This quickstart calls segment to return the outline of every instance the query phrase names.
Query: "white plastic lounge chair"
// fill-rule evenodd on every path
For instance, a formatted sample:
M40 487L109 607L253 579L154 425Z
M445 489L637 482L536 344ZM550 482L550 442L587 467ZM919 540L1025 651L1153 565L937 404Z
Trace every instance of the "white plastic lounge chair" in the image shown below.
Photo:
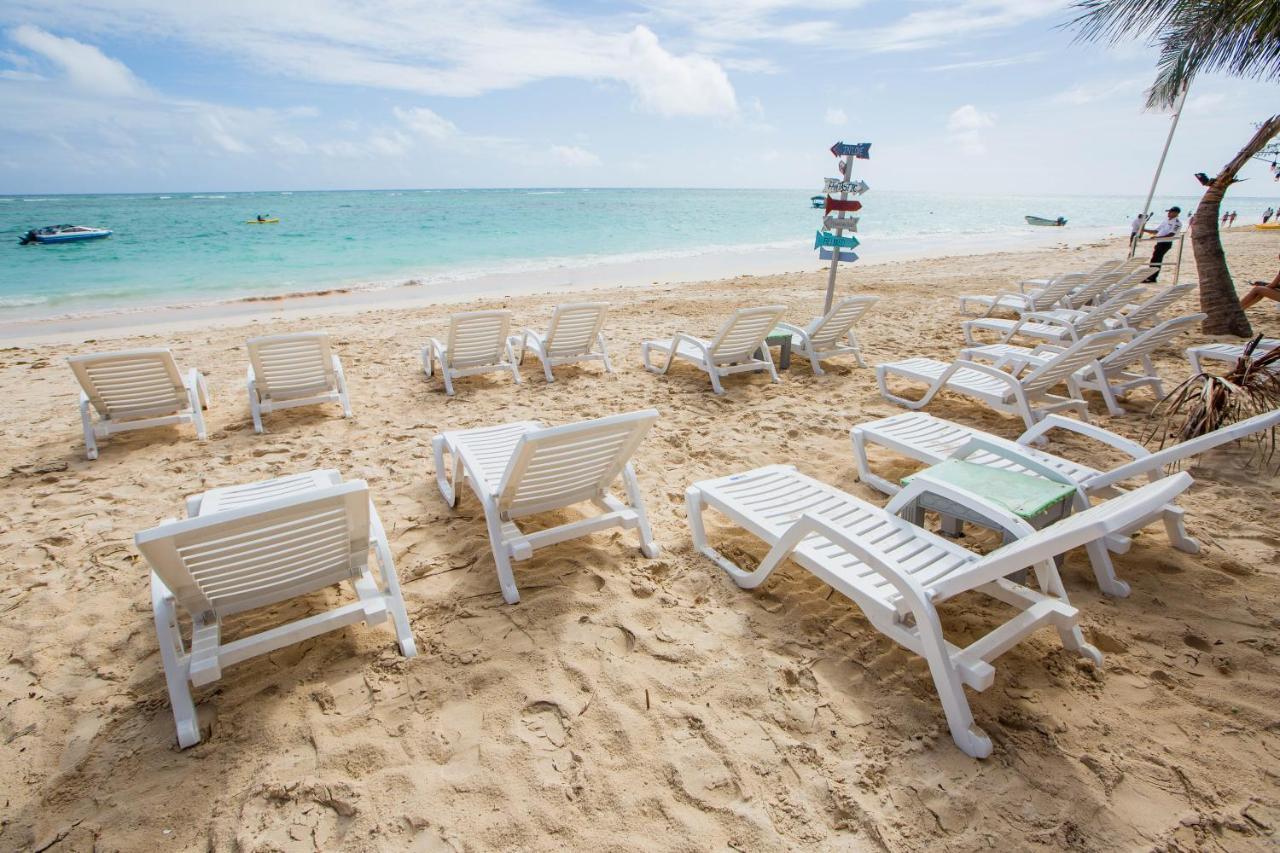
M867 447L876 444L929 466L951 458L964 446L976 438L1001 451L976 451L964 457L968 462L1035 475L1051 470L1067 477L1090 497L1110 497L1121 492L1123 483L1133 479L1155 479L1161 477L1167 467L1252 434L1280 425L1280 410L1275 410L1218 430L1207 435L1150 452L1141 445L1108 430L1052 414L1013 441L920 412L905 413L857 425L850 432L859 479L887 495L897 494L899 485L871 471ZM1131 457L1130 461L1105 471L1031 447L1056 428L1088 437ZM1161 511L1171 545L1190 554L1199 552L1199 544L1186 533L1183 509L1170 504ZM1124 597L1130 589L1125 582L1099 576L1099 585L1106 594ZM1113 537L1107 544L1111 550L1121 554L1129 547L1128 537ZM1011 461L1019 453L1027 462ZM1095 575L1101 569L1095 560Z
M1089 279L1109 272L1122 271L1127 271L1145 263L1141 258L1125 258L1106 261L1087 271L1062 274L1058 276L1037 278L1024 280L1019 283L1023 292L1043 288L1050 280L1066 275L1074 277L1077 284Z
M342 406L344 417L351 418L352 412L342 367L337 355L332 353L329 336L321 331L250 338L247 342L250 363L247 376L247 389L255 433L264 433L262 415L283 409L334 402Z
M438 486L449 506L456 506L461 478L465 477L483 507L503 597L509 605L520 601L510 561L529 559L535 549L612 527L638 530L641 552L652 558L658 553L630 458L659 414L651 409L549 428L533 420L493 427L443 432L432 440ZM595 504L602 514L529 533L522 532L515 522L520 518L569 507L584 502ZM623 504L609 490L620 477L629 503Z
M97 439L105 439L114 433L172 424L193 423L199 440L205 440L206 432L202 411L208 408L208 392L202 375L194 367L183 378L169 348L156 348L73 356L68 361L81 387L79 404L87 458L93 460L98 458ZM94 410L98 415L97 423L93 419Z
M1112 328L1121 327L1136 329L1150 328L1161 322L1161 315L1188 293L1197 289L1198 285L1193 283L1160 288L1140 304L1127 306L1123 312L1107 322L1107 326Z
M1247 343L1212 343L1195 346L1187 349L1185 353L1191 366L1193 374L1204 372L1202 361L1219 361L1233 365L1243 356ZM1263 338L1254 351L1254 356L1259 357L1267 352L1280 346L1280 339L1273 339Z
M613 372L608 356L606 344L602 331L609 307L607 303L575 303L556 306L546 336L527 328L521 336L517 362L522 364L526 348L530 349L541 363L547 383L554 382L552 367L576 362L597 360L602 362L607 372Z
M1076 386L1076 377L1081 370L1097 369L1098 360L1131 335L1126 329L1090 335L1039 363L1024 367L1016 365L1006 369L961 359L948 364L934 359L917 357L877 366L876 375L882 396L889 401L910 409L919 409L928 404L939 391L948 390L980 400L998 411L1021 416L1029 428L1048 413L1072 409L1084 420L1088 420L1087 405L1080 399ZM922 398L913 401L889 392L887 380L892 374L929 385ZM1051 389L1064 382L1073 396L1065 397L1053 394Z
M1002 309L1017 312L1044 310L1055 306L1070 294L1080 283L1079 279L1070 275L1062 275L1047 281L1043 288L1020 293L1007 291L991 295L966 294L959 297L959 310L963 313L972 313L975 307L982 310L979 316L990 316L995 312Z
M643 363L646 369L664 375L677 358L688 361L708 373L715 394L724 394L719 378L735 373L750 371L768 371L774 383L780 382L765 340L785 311L785 306L770 305L761 307L737 309L722 325L713 339L709 341L679 332L669 341L650 340L643 342L641 352ZM661 368L652 363L650 354L655 352L666 359Z
M853 354L859 367L866 367L853 327L870 309L879 300L878 296L854 296L842 300L834 305L830 312L801 327L784 322L778 322L775 329L792 333L792 353L809 358L814 374L819 375L824 373L820 365L820 361L844 354Z
M1105 302L1117 293L1142 287L1142 280L1151 272L1146 266L1130 270L1120 269L1105 273L1088 280L1073 290L1061 300L1061 307L1078 310L1085 310L1088 306Z
M434 364L438 362L447 395L454 395L453 379L499 371L509 371L517 385L521 380L508 333L512 314L507 309L457 313L451 316L447 341L443 343L435 338L431 338L420 354L425 375L433 376Z
M974 339L973 332L979 330L999 333L999 343L1007 343L1020 335L1059 344L1075 341L1090 333L1107 329L1107 321L1115 319L1127 304L1143 292L1143 288L1133 288L1117 294L1099 305L1082 310L1060 308L1043 311L1025 312L1018 320L999 318L979 318L963 322L965 344L973 346L981 343Z
M1150 386L1157 400L1164 396L1163 383L1151 360L1151 355L1204 319L1207 315L1197 314L1168 320L1122 343L1097 362L1102 371L1086 368L1076 373L1076 391L1095 390L1101 394L1111 415L1117 416L1126 413L1116 398L1139 386ZM962 358L990 363L1006 369L1013 364L1039 364L1063 350L1059 346L1041 345L1033 349L1004 344L998 344L962 349Z
M883 509L799 473L789 466L770 466L741 474L696 483L687 490L688 516L695 547L729 574L740 588L758 587L787 557L853 601L876 629L893 641L926 659L955 744L975 759L990 755L992 741L976 724L962 687L983 691L994 682L993 660L1042 627L1053 626L1065 647L1099 664L1102 653L1085 642L1053 558L1077 547L1094 543L1156 511L1191 484L1190 476L1182 472L1035 531L1026 522L982 498L921 474ZM895 515L925 491L974 504L1005 520L1022 537L982 557ZM1016 616L963 649L945 640L936 605L971 590L982 592L1019 610ZM770 546L756 571L746 571L708 545L702 515L708 505ZM1008 580L1006 576L1027 568L1034 569L1038 591Z
M191 689L220 679L223 668L356 622L379 624L390 615L401 652L411 658L417 652L386 535L363 480L343 482L337 471L323 470L245 485L212 490L187 500L188 519L168 521L135 535L136 545L150 565L154 618L179 744L185 749L201 740ZM324 612L228 642L221 641L222 618L305 595L350 580L358 599ZM178 622L178 606L189 614L193 625L190 646L184 646ZM375 551L379 580L370 570L369 549Z

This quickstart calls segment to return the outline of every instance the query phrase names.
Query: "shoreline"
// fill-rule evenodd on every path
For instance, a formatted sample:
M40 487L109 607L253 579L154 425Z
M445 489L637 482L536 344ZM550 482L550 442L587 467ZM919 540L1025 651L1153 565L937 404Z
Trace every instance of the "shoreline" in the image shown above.
M0 320L0 345L81 342L87 338L117 338L268 321L284 321L305 316L335 316L382 308L396 309L460 303L476 299L613 290L781 274L810 274L826 268L802 240L795 247L763 249L746 253L681 255L654 259L554 266L543 270L493 273L422 284L413 279L372 283L216 300L91 310L48 317L22 317ZM909 261L963 257L1013 251L1073 249L1124 236L1122 229L1094 227L1067 234L1056 232L958 237L925 245L897 238L867 244L875 254L841 270L849 271Z

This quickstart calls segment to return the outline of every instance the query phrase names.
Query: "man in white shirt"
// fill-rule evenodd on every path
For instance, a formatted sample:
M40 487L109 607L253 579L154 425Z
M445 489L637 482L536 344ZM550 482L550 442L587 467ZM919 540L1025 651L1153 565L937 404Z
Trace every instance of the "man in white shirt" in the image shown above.
M1177 205L1166 210L1167 218L1154 229L1143 228L1143 233L1154 235L1155 245L1150 261L1154 268L1154 272L1143 282L1152 283L1157 281L1160 269L1159 265L1172 247L1174 238L1178 235L1182 228L1182 223L1179 217L1181 210Z

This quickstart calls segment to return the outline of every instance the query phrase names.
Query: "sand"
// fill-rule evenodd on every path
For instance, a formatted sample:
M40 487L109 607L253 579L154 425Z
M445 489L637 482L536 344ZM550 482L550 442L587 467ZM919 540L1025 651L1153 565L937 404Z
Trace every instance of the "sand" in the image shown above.
M729 378L725 397L712 396L705 375L685 367L659 378L639 367L639 340L678 329L709 335L728 306L782 301L800 323L820 310L823 276L816 272L603 292L615 307L607 329L618 372L563 367L549 386L530 362L519 387L501 375L462 380L453 399L417 369L417 347L458 307L510 306L520 325L544 326L555 295L351 314L111 340L110 347L172 345L182 365L200 367L213 389L207 443L180 427L113 436L96 462L85 461L67 355L104 347L91 341L0 349L0 612L0 755L3 759L1 848L49 850L698 850L1153 849L1269 847L1280 824L1280 715L1277 477L1248 468L1248 447L1214 452L1191 469L1197 483L1182 500L1201 555L1173 551L1158 523L1114 561L1134 593L1123 601L1100 596L1083 553L1069 556L1063 576L1089 638L1107 654L1100 669L1079 661L1045 629L999 659L994 686L969 700L996 749L987 761L971 760L952 745L925 663L878 636L853 605L791 563L760 591L742 591L690 547L682 495L690 481L781 461L879 504L885 499L856 479L847 432L853 423L902 411L879 398L872 371L838 359L819 377L799 360L776 386L761 374ZM193 750L177 751L151 617L147 573L131 535L181 511L183 497L206 488L323 467L368 481L389 534L421 655L402 659L387 628L356 625L227 669L221 682L196 694L208 738ZM478 503L468 494L450 511L435 488L429 440L439 430L531 418L557 423L652 406L663 414L635 459L662 556L644 559L632 533L605 533L544 549L516 568L522 603L502 603ZM873 364L920 352L949 359L962 344L955 295L995 290L1028 275L1089 266L1122 250L1112 244L913 261L845 272L839 291L879 294L880 308L861 336ZM335 405L268 415L266 436L253 435L243 389L246 335L327 327L345 364L356 416L344 421ZM1225 244L1238 279L1271 277L1280 243L1273 234L1230 233ZM945 629L963 641L979 636L1007 614L985 598L963 597L941 607ZM314 612L351 594L338 589L231 621L226 637ZM946 396L929 412L1014 437L1022 423ZM1115 419L1093 398L1094 421L1141 439L1153 397L1137 391ZM713 544L749 563L763 551L749 536L716 522ZM1254 310L1255 329L1280 337L1280 315L1268 304ZM1165 352L1156 365L1171 382L1188 373L1178 350ZM1108 461L1093 445L1065 439L1051 449ZM879 467L903 475L914 466L881 452ZM988 535L962 540L981 550L996 544Z

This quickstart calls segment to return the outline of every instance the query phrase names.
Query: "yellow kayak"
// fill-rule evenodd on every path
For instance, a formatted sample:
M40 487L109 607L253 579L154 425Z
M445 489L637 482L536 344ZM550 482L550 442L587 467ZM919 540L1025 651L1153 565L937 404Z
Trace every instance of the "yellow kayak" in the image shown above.
M1255 230L1263 230L1270 231L1275 230L1280 231L1280 222L1273 222L1275 223L1260 224L1256 224L1253 226Z
M279 218L266 218L268 219L258 220L259 219L249 220L245 221L245 224L271 224L280 222Z

